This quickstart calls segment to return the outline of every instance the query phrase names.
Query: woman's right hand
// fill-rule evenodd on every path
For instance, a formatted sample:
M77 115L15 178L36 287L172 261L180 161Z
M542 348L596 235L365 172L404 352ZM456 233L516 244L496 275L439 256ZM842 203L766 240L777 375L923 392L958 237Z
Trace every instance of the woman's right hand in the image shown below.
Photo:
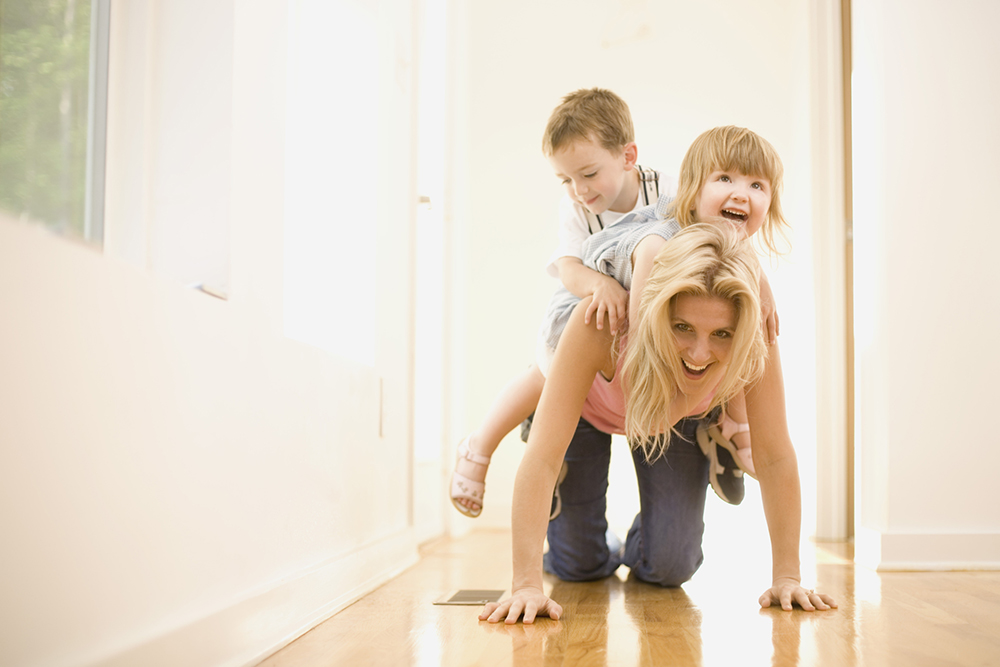
M537 616L547 616L557 621L562 615L562 607L543 593L539 588L523 588L513 592L511 597L498 603L488 603L479 617L479 621L486 620L491 623L495 623L503 619L506 624L515 624L523 614L523 624L532 624Z

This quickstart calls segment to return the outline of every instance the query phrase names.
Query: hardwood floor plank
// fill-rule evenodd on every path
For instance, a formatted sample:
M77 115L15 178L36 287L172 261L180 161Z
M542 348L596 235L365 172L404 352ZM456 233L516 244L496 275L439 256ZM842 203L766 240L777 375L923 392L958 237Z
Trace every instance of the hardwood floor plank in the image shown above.
M514 667L692 665L875 667L973 666L1000 665L1000 572L875 573L852 563L850 545L805 545L803 557L803 579L838 598L840 608L830 613L760 609L755 602L766 583L758 579L767 564L759 554L749 562L746 550L717 548L693 580L681 588L666 589L630 579L627 567L601 582L569 583L547 577L546 591L564 606L563 620L541 619L531 626L479 623L477 606L433 606L438 598L457 589L504 589L510 584L510 534L506 531L478 531L460 539L440 541L423 549L421 562L261 663L261 667L307 667L334 665L398 666L402 665Z

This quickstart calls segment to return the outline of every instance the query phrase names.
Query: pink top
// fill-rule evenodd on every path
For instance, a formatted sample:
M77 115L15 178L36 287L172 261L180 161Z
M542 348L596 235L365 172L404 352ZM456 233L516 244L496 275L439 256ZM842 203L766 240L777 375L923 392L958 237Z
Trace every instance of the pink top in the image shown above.
M616 373L614 377L609 383L602 374L598 373L595 377L593 383L583 406L581 416L601 432L624 435L625 405L624 397L620 379L622 373Z
M596 375L583 407L581 416L600 431L607 433L624 435L625 403L621 381L621 373L616 372L614 378L608 382L600 372ZM707 409L714 397L714 390L689 416L700 415ZM622 342L623 349L627 342L627 337L623 337Z

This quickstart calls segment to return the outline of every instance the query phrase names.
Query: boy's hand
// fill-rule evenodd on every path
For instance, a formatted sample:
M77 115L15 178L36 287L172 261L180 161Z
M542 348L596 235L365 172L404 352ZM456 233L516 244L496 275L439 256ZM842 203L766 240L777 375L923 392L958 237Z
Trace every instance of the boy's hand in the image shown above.
M615 280L608 276L600 275L601 280L596 283L592 296L593 300L585 312L585 323L589 325L592 315L596 314L596 327L602 330L605 313L608 317L611 334L617 334L619 322L624 323L627 316L628 298L628 292Z
M777 337L780 333L779 319L777 313L775 299L767 278L765 274L761 273L760 282L760 294L762 317L764 328L765 339L769 345L775 345Z

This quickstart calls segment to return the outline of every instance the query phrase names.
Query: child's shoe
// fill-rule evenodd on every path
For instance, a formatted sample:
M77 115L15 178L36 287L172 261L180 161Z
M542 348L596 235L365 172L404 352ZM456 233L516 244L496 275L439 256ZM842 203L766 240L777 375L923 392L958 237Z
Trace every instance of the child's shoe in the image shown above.
M463 458L473 463L485 466L489 465L491 457L473 453L469 448L469 438L467 437L459 444L457 452L456 469L452 474L450 495L452 503L459 512L471 518L475 518L479 516L482 510L485 486L484 482L472 480L458 472L457 468L459 461ZM479 509L472 510L458 502L461 499L468 500L479 505Z
M561 498L560 487L567 475L568 471L568 466L565 460L562 464L554 489L550 514L549 521L552 521L560 515L562 508L562 502Z
M700 448L709 460L709 480L713 489L722 500L730 504L739 505L744 497L745 491L743 462L734 443L725 436L717 423L703 424L698 427L697 438ZM733 434L750 430L747 424L736 425ZM750 474L754 476L752 470L747 470Z

